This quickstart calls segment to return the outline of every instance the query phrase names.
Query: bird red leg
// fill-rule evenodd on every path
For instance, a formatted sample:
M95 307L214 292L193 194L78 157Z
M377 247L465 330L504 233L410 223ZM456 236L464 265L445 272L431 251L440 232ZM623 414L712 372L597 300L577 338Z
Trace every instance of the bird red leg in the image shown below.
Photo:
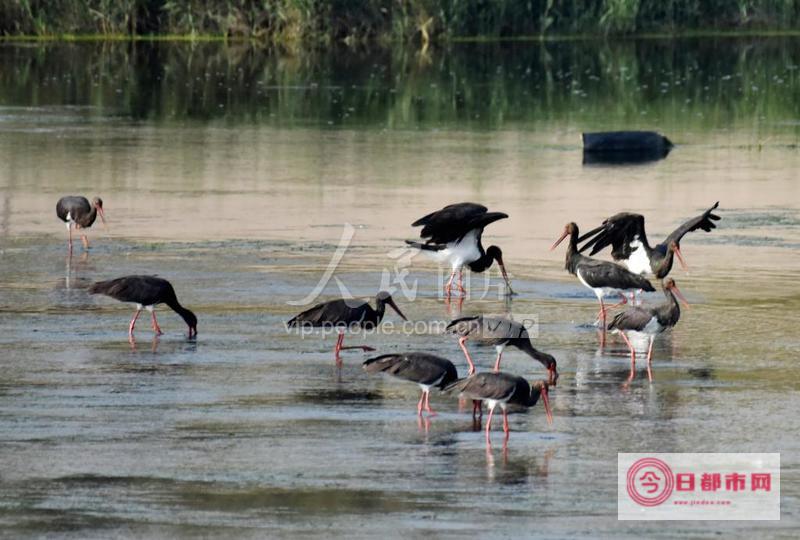
M647 367L648 379L652 384L653 380L652 372L651 368L652 352L654 341L655 336L650 336L650 341L648 349L647 360Z
M499 372L500 365L502 356L502 351L501 351L497 353L496 361L494 367L494 372Z
M631 364L631 370L628 379L630 382L635 376L635 350L632 344L629 339L624 332L620 332L620 334L623 338L630 350Z
M89 248L89 244L87 236L85 234L81 234L81 240L84 247L84 249L88 250Z
M482 418L482 402L479 400L473 400L473 419L475 419L477 415L478 417Z
M493 416L494 409L493 407L489 409L489 414L485 431L485 436L487 444L489 445L491 444L490 439L490 434L491 424Z
M73 249L72 234L72 227L71 223L68 223L68 242L69 252L71 253Z
M141 312L141 309L137 309L129 325L129 336L132 337L136 322Z
M423 390L417 405L417 412L418 416L422 415L423 404L424 404L425 393Z
M463 268L458 270L458 289L461 294L465 296L466 296L466 291L463 286Z
M433 411L430 405L429 400L430 393L429 391L425 391L424 393L425 397L425 410L428 412L429 416L435 416L437 413Z
M503 426L505 437L505 441L507 441L509 437L510 434L507 411L503 408Z
M469 366L468 375L471 375L475 373L475 367L468 350L465 345L468 338L466 337L461 337L459 340L459 344L461 348L464 353Z
M599 298L600 304L600 310L598 313L598 318L602 323L602 324L605 329L606 317L606 310L602 297Z
M450 276L450 277L445 286L445 293L447 298L449 299L451 295L452 283L454 279L456 274L456 273L455 269L453 271Z
M344 334L341 332L339 332L336 345L334 350L335 356L335 360L337 367L342 367L342 362L340 356L340 352L342 348L342 344L344 339Z
M157 335L161 335L164 333L163 332L157 322L155 311L152 311L151 314L152 322L152 326L154 331Z

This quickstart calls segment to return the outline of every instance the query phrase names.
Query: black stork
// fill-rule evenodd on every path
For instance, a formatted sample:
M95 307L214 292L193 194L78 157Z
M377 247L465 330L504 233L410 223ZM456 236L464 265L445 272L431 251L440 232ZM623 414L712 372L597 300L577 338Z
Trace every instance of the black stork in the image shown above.
M552 245L551 250L555 249L566 237L570 237L569 245L567 251L565 268L579 279L582 284L593 291L600 303L599 317L605 330L607 309L602 301L605 296L617 294L621 295L621 302L611 307L612 308L627 302L624 292L642 290L651 292L656 290L649 281L640 275L631 272L619 265L611 262L593 259L580 254L577 248L577 242L579 234L578 226L573 222L567 224L561 237Z
M68 230L68 244L70 252L72 251L72 230L73 226L77 229L86 229L92 226L98 214L105 226L105 220L103 206L103 202L101 198L95 197L90 204L88 199L82 196L64 196L57 201L56 212L58 217L65 222ZM85 234L81 232L81 239L85 249L89 248L88 240Z
M456 274L458 274L458 286L460 293L465 294L462 282L463 268L466 264L473 272L482 272L489 268L495 260L498 263L509 294L514 295L506 270L501 249L494 244L485 250L480 239L485 227L498 220L508 218L507 214L500 212L489 212L486 206L473 203L456 203L424 216L413 223L412 227L423 226L420 235L424 243L407 240L407 244L420 249L440 264L448 262L452 270L450 278L445 286L445 293L449 298Z
M132 275L110 280L97 282L91 285L87 291L91 294L102 294L123 302L135 303L137 307L129 326L129 337L132 338L136 322L143 308L151 312L152 328L157 335L163 334L155 315L155 306L159 304L165 304L183 318L189 328L189 338L197 336L197 319L194 313L180 304L173 287L169 281L155 276L139 275Z
M411 352L402 354L388 354L369 359L363 363L363 369L369 373L384 373L400 379L417 383L421 390L421 396L417 406L417 414L421 417L423 409L431 415L437 414L430 407L429 398L430 388L435 387L441 390L458 379L458 374L455 366L450 360L423 352Z
M632 306L617 314L608 325L608 330L620 334L630 350L631 360L631 369L628 381L632 380L635 375L636 352L630 338L634 338L642 335L648 338L647 366L648 378L651 383L653 379L651 370L652 350L655 336L676 325L680 317L679 298L688 309L688 303L677 287L674 280L670 278L663 281L663 291L666 297L666 302L657 306L650 307Z
M485 345L495 346L497 355L494 366L494 371L499 372L502 355L505 347L511 345L524 352L545 366L549 373L549 384L555 386L558 378L557 363L554 357L538 350L532 345L530 337L525 326L518 322L501 318L496 318L480 315L456 319L449 323L445 331L459 336L459 344L465 356L469 366L468 376L475 373L475 365L465 344L469 339Z
M621 261L633 273L644 275L652 275L659 279L665 278L672 269L675 255L685 271L687 267L680 250L681 239L688 233L698 230L709 232L717 227L714 222L722 218L712 212L719 207L717 201L713 206L701 214L686 221L677 228L661 243L652 248L648 242L645 230L645 217L634 213L620 213L606 219L601 226L589 231L578 239L578 243L586 241L580 248L580 253L592 247L590 255L594 255L609 245L612 245L612 256L614 260Z
M500 404L503 414L503 426L506 442L509 436L507 409L509 405L514 405L529 408L535 406L541 396L544 406L548 423L552 425L552 413L550 408L548 395L549 385L546 380L537 380L529 384L524 378L503 372L481 372L459 380L446 387L444 391L452 391L457 390L462 395L474 401L486 401L489 409L489 415L485 431L486 441L490 446L490 432L493 413L496 406Z
M340 351L350 349L360 349L364 351L374 351L373 347L363 346L343 347L344 332L349 329L375 329L384 317L386 304L393 308L403 320L407 320L388 292L382 291L375 296L376 308L371 307L367 300L351 299L336 299L316 305L293 318L287 322L287 328L295 327L332 329L338 331L338 339L334 350L336 365L341 367Z

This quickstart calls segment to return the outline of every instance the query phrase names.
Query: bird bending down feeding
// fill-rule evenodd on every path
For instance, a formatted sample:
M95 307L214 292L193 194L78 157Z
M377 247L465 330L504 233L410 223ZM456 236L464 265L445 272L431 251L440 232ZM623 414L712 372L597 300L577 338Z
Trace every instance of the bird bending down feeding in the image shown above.
M319 304L301 313L287 322L287 328L299 327L312 328L331 328L337 331L338 337L334 352L336 364L341 367L340 351L348 349L360 349L364 351L374 351L373 347L363 346L343 347L344 332L349 329L375 329L383 318L387 304L393 308L403 320L407 320L388 292L382 291L375 296L376 308L371 307L367 300L351 299L337 299Z
M431 388L435 387L441 390L458 379L458 373L453 363L447 359L423 352L413 352L402 354L388 354L369 359L363 363L363 369L369 373L377 373L382 372L397 378L419 384L421 395L417 407L417 414L421 416L423 409L431 415L437 414L430 408L429 393Z
M610 244L612 247L612 256L614 260L622 262L634 274L651 275L659 279L665 278L671 270L676 256L684 270L688 269L680 250L680 242L684 235L699 229L708 232L718 226L713 222L722 218L712 213L720 203L716 202L713 206L700 215L686 221L677 228L661 243L653 247L649 245L645 231L645 217L634 213L620 213L606 219L602 225L584 234L578 239L578 243L586 241L580 249L580 253L591 247L590 255L594 255Z
M533 381L531 385L521 377L502 372L481 372L459 380L446 387L444 391L452 391L456 390L466 397L475 401L486 401L489 409L489 414L485 432L487 444L490 444L490 432L493 413L496 406L500 404L503 414L503 426L506 442L509 436L509 430L507 414L507 406L514 405L529 408L535 406L541 396L544 405L548 423L552 425L552 413L550 408L548 395L549 385L547 381L541 380Z
M673 278L665 279L662 285L666 302L654 307L645 307L637 306L629 307L616 315L608 325L608 330L620 334L630 350L631 360L631 369L628 380L632 380L635 375L635 366L636 352L630 338L641 336L648 337L647 368L649 382L653 380L651 369L652 351L655 336L676 325L680 317L679 298L688 309L689 304L678 289Z
M197 335L197 319L194 313L181 305L171 284L166 280L155 276L133 275L106 281L96 282L87 289L90 294L102 294L123 302L135 303L137 308L129 326L129 337L133 337L135 325L142 309L146 309L151 313L152 327L157 336L163 334L156 318L154 307L159 304L165 304L183 318L189 328L189 337L191 338Z
M555 358L534 348L526 328L521 324L511 320L480 315L456 319L449 323L445 331L459 336L459 344L469 365L468 376L475 373L474 363L465 344L469 339L485 345L495 346L497 354L493 370L498 373L504 348L509 345L515 347L541 363L549 372L549 385L556 385L558 377L557 364Z
M576 223L572 222L567 224L561 237L552 245L551 250L555 249L566 237L570 237L566 258L565 268L572 274L576 276L583 285L593 291L600 303L599 318L604 329L606 325L606 315L607 309L604 304L603 297L618 294L622 297L620 302L610 307L616 307L628 302L623 292L641 290L651 292L656 290L647 279L631 272L619 265L611 262L593 259L580 254L577 249L577 240L580 232Z
M487 207L473 203L460 203L450 205L423 217L413 223L412 227L423 226L420 237L426 240L424 243L407 240L406 243L421 250L438 263L448 263L451 268L451 275L445 286L445 294L449 299L456 274L458 274L458 289L460 293L466 294L463 284L463 267L468 265L473 272L482 272L489 268L493 262L497 261L507 288L508 294L514 295L506 270L501 249L495 244L484 250L481 239L484 228L497 220L508 218L507 214L500 212L488 212Z
M102 198L96 197L90 203L85 197L79 196L64 196L57 202L56 211L59 218L66 223L68 231L68 241L69 251L72 252L72 230L73 226L77 229L86 229L92 226L95 221L98 213L104 225L105 221ZM89 249L88 237L81 231L81 239L85 249Z

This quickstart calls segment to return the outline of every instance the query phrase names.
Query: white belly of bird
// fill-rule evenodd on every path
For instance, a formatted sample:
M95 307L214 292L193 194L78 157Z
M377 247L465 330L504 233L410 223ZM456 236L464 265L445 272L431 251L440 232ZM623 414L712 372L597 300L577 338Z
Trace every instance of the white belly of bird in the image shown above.
M428 256L439 263L448 263L454 271L467 264L472 263L480 258L481 254L478 248L477 231L471 231L459 241L448 243L445 249L438 251L424 251Z
M580 282L586 287L592 290L599 300L603 298L603 297L612 295L617 294L617 290L612 288L606 287L593 287L586 282L581 273L579 268L576 273L576 274Z
M633 249L629 258L624 262L629 271L635 274L641 275L652 274L650 263L650 261L642 244L639 240L635 240L630 243L630 245Z

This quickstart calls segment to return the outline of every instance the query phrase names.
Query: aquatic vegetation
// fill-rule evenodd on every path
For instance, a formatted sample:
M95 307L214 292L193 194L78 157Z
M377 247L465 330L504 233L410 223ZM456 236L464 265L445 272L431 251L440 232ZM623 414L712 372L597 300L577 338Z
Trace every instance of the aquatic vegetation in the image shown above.
M671 33L692 30L796 29L800 18L800 0L710 0L593 0L582 2L571 0L484 0L469 2L454 0L192 0L71 0L56 2L45 0L20 0L0 3L0 34L41 36L56 35L135 36L151 35L186 36L223 36L231 38L250 38L290 46L308 42L325 43L335 42L358 43L415 40L425 45L431 40L445 40L458 37L507 38L511 37L574 34L586 35L661 32Z

